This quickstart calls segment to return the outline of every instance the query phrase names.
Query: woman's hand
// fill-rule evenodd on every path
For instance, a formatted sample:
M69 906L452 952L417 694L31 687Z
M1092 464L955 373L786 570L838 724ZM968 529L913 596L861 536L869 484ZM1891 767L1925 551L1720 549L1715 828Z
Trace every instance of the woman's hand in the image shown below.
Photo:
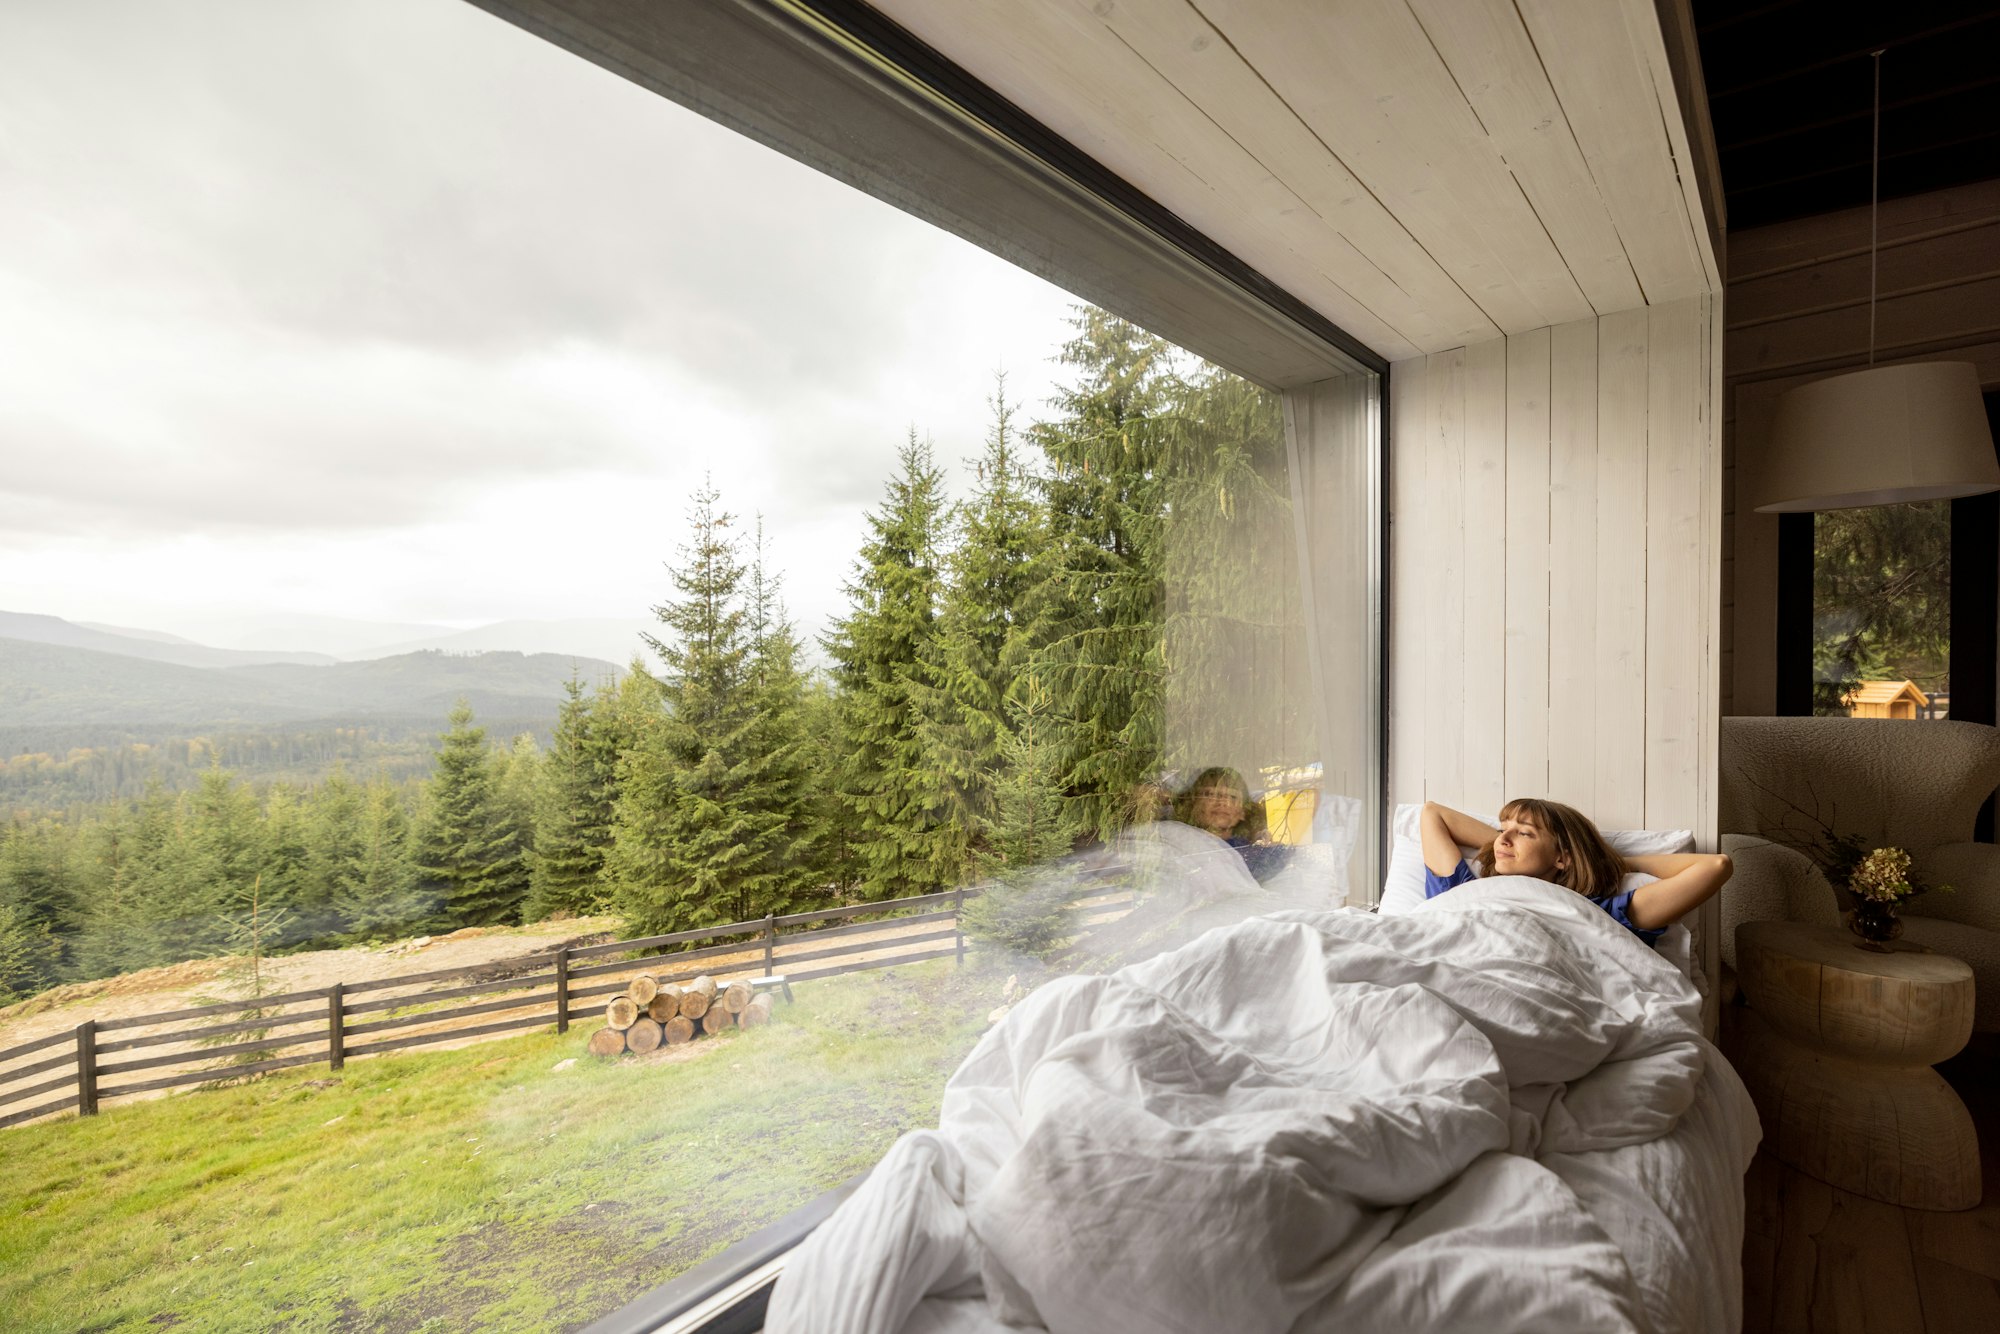
M1733 874L1733 864L1727 854L1662 854L1625 857L1627 869L1660 877L1634 891L1627 914L1634 926L1644 929L1658 929L1669 926L1716 894Z
M1462 860L1461 846L1483 847L1494 839L1495 830L1483 822L1435 802L1427 802L1422 809L1419 822L1420 842L1425 866L1438 876L1449 876Z

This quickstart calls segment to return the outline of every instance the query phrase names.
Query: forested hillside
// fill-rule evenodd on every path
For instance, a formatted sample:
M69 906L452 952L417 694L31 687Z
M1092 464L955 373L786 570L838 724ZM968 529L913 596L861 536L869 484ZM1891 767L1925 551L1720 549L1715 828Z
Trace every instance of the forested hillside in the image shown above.
M1214 761L1248 716L1272 716L1257 762L1283 766L1312 759L1311 732L1279 678L1225 711L1212 707L1231 662L1282 659L1299 634L1296 585L1248 559L1254 534L1277 532L1290 507L1276 399L1104 313L1082 309L1064 357L1073 377L1050 419L1020 429L1000 383L973 485L954 499L926 443L912 433L874 511L847 586L849 606L820 640L829 668L810 672L761 542L709 488L693 497L644 670L614 680L608 664L586 664L561 697L547 745L483 728L479 717L522 714L517 682L554 665L513 655L414 655L335 667L269 666L204 672L152 664L45 646L8 645L0 663L8 718L94 716L130 691L135 718L230 713L286 723L301 713L423 708L450 719L426 779L403 783L358 764L314 784L249 784L218 765L192 789L11 823L0 838L0 1000L60 981L224 951L265 951L614 908L635 935L674 931L857 899L883 899L1009 875L1118 828L1163 777Z
M461 697L488 713L531 714L548 712L573 672L588 681L616 676L620 667L595 659L499 652L460 655L429 651L358 662L319 664L272 663L214 668L189 667L91 650L0 638L0 717L7 728L74 724L142 727L290 723L323 718L355 722L384 718L436 718Z
M278 664L206 669L0 637L0 813L53 813L79 804L140 796L152 782L177 790L193 785L203 770L219 765L248 778L306 783L324 778L336 765L398 779L422 776L430 770L439 720L462 698L507 737L526 732L548 741L566 682L574 676L588 683L614 679L622 669L606 661L552 654L420 652L354 663Z

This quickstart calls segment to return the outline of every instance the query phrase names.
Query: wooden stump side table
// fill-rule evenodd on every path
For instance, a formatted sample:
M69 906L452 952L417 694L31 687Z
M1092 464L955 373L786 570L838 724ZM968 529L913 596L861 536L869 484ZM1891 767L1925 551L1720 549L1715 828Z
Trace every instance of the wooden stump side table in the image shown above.
M1739 1069L1760 1112L1768 1147L1779 1160L1843 1190L1903 1207L1958 1211L1979 1205L1982 1187L1976 1131L1966 1107L1932 1066L1962 1050L1972 1033L1974 976L1963 961L1903 947L1884 954L1861 948L1857 937L1840 929L1779 921L1741 923L1737 931L1738 984L1750 1007L1742 1031Z

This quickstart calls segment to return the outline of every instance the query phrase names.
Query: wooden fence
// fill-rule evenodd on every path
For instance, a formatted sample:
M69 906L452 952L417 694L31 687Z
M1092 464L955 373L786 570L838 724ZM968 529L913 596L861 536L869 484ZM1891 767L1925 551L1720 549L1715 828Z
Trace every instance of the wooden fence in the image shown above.
M572 1020L599 1015L603 998L625 991L630 976L649 971L663 983L685 981L706 972L720 980L783 974L790 983L948 957L963 961L967 945L960 918L968 891L957 890L635 939L557 948L511 959L137 1016L97 1019L0 1051L0 1129L74 1108L81 1115L95 1115L102 1100L319 1063L338 1071L349 1058L552 1025L560 1034ZM1103 923L1130 909L1131 894L1117 891L1084 899L1086 923ZM473 996L493 998L437 1012L432 1005Z

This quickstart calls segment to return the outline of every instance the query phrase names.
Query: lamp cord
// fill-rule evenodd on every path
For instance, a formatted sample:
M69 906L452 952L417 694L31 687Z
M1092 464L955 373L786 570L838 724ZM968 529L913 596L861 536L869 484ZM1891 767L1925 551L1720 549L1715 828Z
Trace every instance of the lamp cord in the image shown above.
M1879 242L1879 153L1880 131L1880 90L1881 60L1884 50L1877 50L1872 53L1874 64L1874 89L1873 140L1871 152L1871 225L1868 363L1872 368L1875 358L1877 279L1877 258Z

